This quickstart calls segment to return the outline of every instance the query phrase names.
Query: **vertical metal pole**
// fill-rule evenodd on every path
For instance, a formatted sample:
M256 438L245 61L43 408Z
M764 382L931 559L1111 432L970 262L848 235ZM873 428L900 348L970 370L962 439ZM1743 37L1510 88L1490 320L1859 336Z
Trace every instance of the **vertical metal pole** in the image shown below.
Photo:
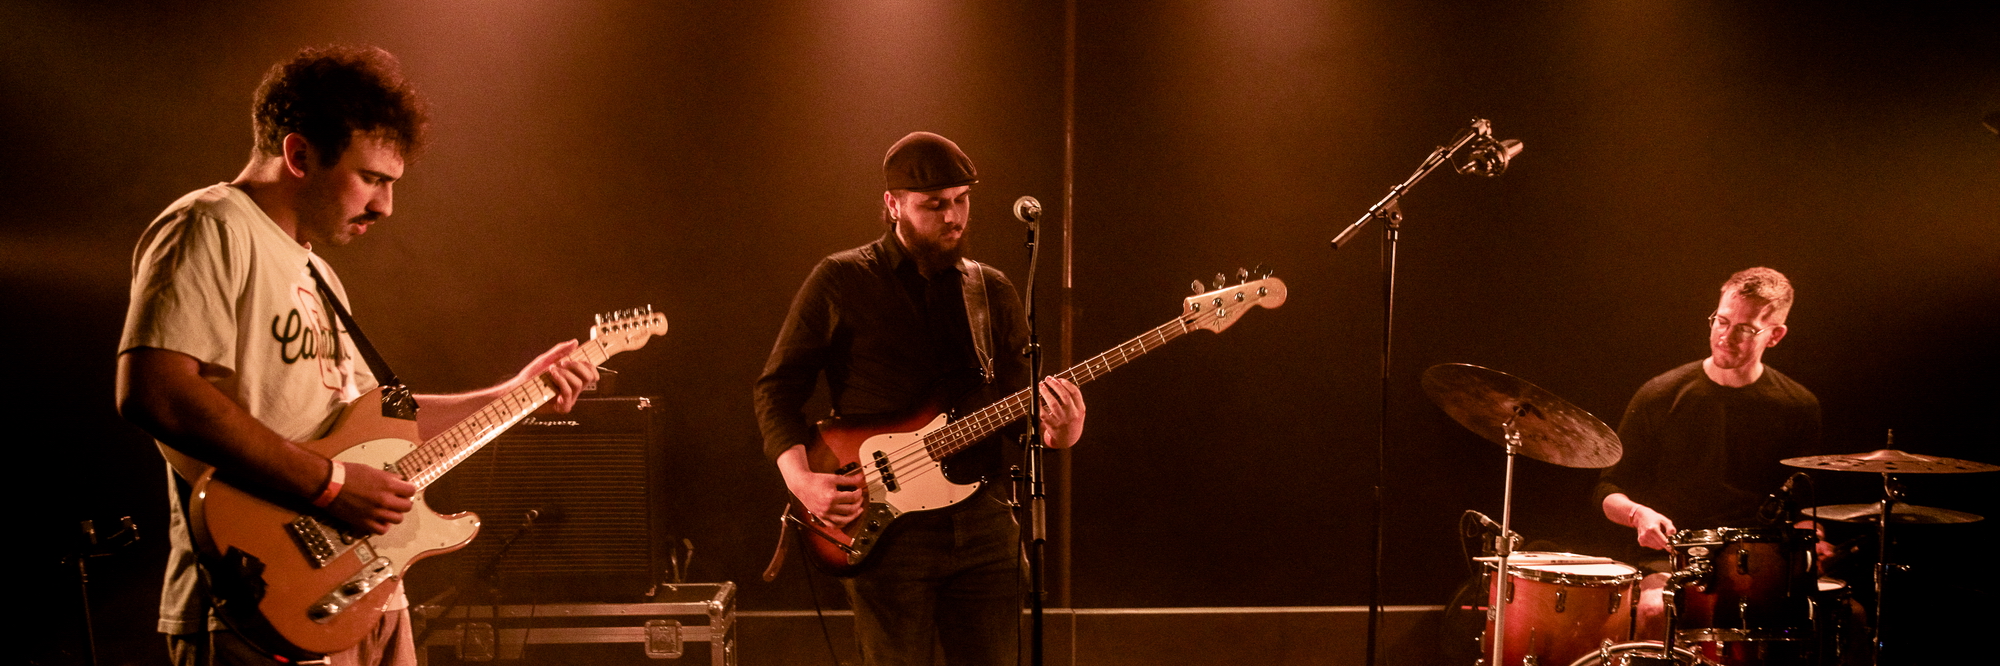
M1382 249L1383 295L1382 349L1380 374L1381 408L1375 464L1375 484L1373 490L1373 549L1365 663L1369 666L1376 664L1379 628L1382 614L1382 587L1386 529L1385 521L1386 451L1387 429L1390 417L1390 382L1397 243L1400 235L1400 211L1390 208L1384 218L1384 232Z
M1062 170L1061 277L1059 308L1060 325L1059 340L1059 366L1065 368L1073 366L1073 261L1076 69L1077 8L1075 0L1066 0L1065 5L1063 108L1064 141ZM1071 458L1068 450L1055 452L1051 471L1056 488L1054 526L1051 532L1053 556L1053 603L1060 608L1071 608Z

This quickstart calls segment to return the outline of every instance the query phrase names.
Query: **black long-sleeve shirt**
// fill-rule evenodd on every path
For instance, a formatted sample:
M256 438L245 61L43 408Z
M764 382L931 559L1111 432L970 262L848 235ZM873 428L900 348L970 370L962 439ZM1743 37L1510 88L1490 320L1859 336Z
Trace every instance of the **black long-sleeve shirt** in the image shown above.
M976 377L980 372L963 299L961 263L927 280L891 230L880 239L861 247L836 253L818 263L797 294L753 393L766 456L773 459L795 445L809 444L814 436L812 422L802 411L823 372L835 416L900 414L920 405L939 391L950 391L954 376ZM992 324L995 379L958 403L978 407L1028 385L1028 365L1019 352L1027 343L1025 315L1016 287L998 270L982 265ZM1001 448L988 442L971 448L950 460L955 476L990 476L1001 468Z

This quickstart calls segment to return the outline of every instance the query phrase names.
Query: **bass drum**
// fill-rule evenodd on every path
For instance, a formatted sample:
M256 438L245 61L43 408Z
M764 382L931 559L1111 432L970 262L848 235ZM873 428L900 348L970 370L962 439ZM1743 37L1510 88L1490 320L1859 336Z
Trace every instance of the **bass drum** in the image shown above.
M1625 643L1604 647L1574 661L1570 666L1715 666L1713 663L1685 649L1675 648L1671 657L1662 654L1662 644L1656 641L1642 641Z

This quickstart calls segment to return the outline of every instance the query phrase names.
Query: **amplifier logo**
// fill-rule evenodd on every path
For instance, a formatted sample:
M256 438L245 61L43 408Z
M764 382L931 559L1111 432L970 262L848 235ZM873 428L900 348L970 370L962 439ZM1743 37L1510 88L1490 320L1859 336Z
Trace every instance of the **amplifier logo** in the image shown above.
M578 421L572 420L550 420L533 417L528 417L520 424L534 426L565 427L578 427L581 425Z

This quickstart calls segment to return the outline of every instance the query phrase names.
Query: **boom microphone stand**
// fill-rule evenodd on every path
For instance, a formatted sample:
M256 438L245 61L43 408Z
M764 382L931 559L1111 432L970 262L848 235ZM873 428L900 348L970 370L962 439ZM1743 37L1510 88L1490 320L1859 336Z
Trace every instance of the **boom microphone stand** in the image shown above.
M1437 147L1407 180L1391 188L1390 192L1330 242L1336 251L1353 239L1370 220L1383 219L1383 242L1381 248L1383 302L1382 345L1380 364L1381 407L1372 502L1373 548L1365 664L1374 666L1382 603L1381 590L1384 549L1384 501L1387 425L1390 413L1389 392L1396 266L1396 249L1403 217L1399 204L1400 198L1437 168L1450 161L1454 155L1469 145L1477 143L1464 162L1454 166L1459 173L1476 173L1490 177L1503 174L1509 160L1520 152L1522 144L1515 140L1500 141L1493 139L1489 121L1475 118L1448 145Z

